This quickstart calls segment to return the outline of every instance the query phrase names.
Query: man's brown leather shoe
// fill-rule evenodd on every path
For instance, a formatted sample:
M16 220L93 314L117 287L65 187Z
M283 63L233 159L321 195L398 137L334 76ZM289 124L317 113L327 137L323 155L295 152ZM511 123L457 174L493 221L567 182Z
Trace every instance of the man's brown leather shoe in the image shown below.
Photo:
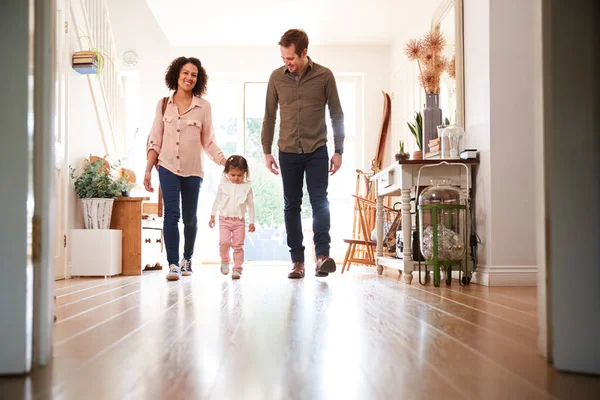
M305 274L304 262L295 262L292 269L288 275L288 278L293 279L297 279L304 278Z
M336 265L333 259L329 257L324 255L317 256L316 271L316 277L323 277L328 276L328 274L336 271Z

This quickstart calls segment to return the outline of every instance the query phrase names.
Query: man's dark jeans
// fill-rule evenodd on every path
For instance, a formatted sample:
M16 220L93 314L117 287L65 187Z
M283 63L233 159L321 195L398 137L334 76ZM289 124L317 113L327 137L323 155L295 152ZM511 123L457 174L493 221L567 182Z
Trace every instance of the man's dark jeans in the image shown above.
M199 177L181 177L160 166L158 171L164 206L164 222L163 227L166 252L169 265L179 265L179 249L180 239L178 223L180 218L180 202L183 217L184 229L184 258L188 260L192 258L197 231L197 211L199 192L203 179Z
M304 262L304 254L303 237L301 221L301 211L304 175L306 174L306 182L313 214L313 230L316 255L329 256L330 244L330 219L329 202L327 198L329 160L327 147L323 146L312 153L297 154L293 153L279 152L279 164L283 182L284 200L284 211L288 245L290 249L292 262Z

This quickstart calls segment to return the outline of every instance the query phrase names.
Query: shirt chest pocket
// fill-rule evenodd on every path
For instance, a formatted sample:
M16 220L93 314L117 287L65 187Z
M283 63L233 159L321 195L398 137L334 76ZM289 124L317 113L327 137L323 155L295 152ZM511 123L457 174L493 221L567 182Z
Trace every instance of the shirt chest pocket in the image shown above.
M196 142L200 140L201 133L202 129L202 122L198 120L185 120L185 140L192 141Z
M325 105L326 102L325 83L317 80L313 80L308 82L301 86L302 88L302 94L306 99L309 104Z
M289 84L280 84L276 87L280 105L284 106L292 104L297 98L297 85Z

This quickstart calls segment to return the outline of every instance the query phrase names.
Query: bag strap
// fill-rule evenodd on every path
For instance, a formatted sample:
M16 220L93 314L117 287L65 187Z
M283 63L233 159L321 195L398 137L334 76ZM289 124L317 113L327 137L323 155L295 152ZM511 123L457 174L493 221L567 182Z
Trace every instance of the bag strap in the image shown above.
M162 115L164 116L166 109L168 103L169 97L164 97L162 100Z

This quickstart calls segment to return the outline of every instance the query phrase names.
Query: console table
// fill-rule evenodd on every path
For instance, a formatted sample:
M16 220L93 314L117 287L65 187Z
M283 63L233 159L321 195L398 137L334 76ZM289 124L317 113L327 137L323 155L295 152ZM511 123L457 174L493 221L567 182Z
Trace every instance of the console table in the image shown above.
M424 165L434 165L444 161L450 164L432 168L422 169L420 186L429 186L430 179L437 178L451 179L452 186L460 186L463 199L467 199L472 185L473 167L479 164L479 159L461 160L463 159L451 160L428 159L430 160L406 160L392 164L370 178L374 182L376 193L376 237L377 241L376 254L376 262L378 274L382 274L385 267L397 269L401 275L404 271L404 281L410 285L412 278L412 272L419 269L415 266L419 263L412 260L412 227L411 204L411 189L416 186L419 169ZM383 200L384 196L400 196L402 205L403 259L383 255L383 229L384 225L383 210ZM453 164L466 164L469 169L469 177L468 182L465 168L461 165L451 165Z
M142 201L149 200L149 197L120 197L115 199L113 206L110 229L122 230L122 275L141 275L142 271Z

